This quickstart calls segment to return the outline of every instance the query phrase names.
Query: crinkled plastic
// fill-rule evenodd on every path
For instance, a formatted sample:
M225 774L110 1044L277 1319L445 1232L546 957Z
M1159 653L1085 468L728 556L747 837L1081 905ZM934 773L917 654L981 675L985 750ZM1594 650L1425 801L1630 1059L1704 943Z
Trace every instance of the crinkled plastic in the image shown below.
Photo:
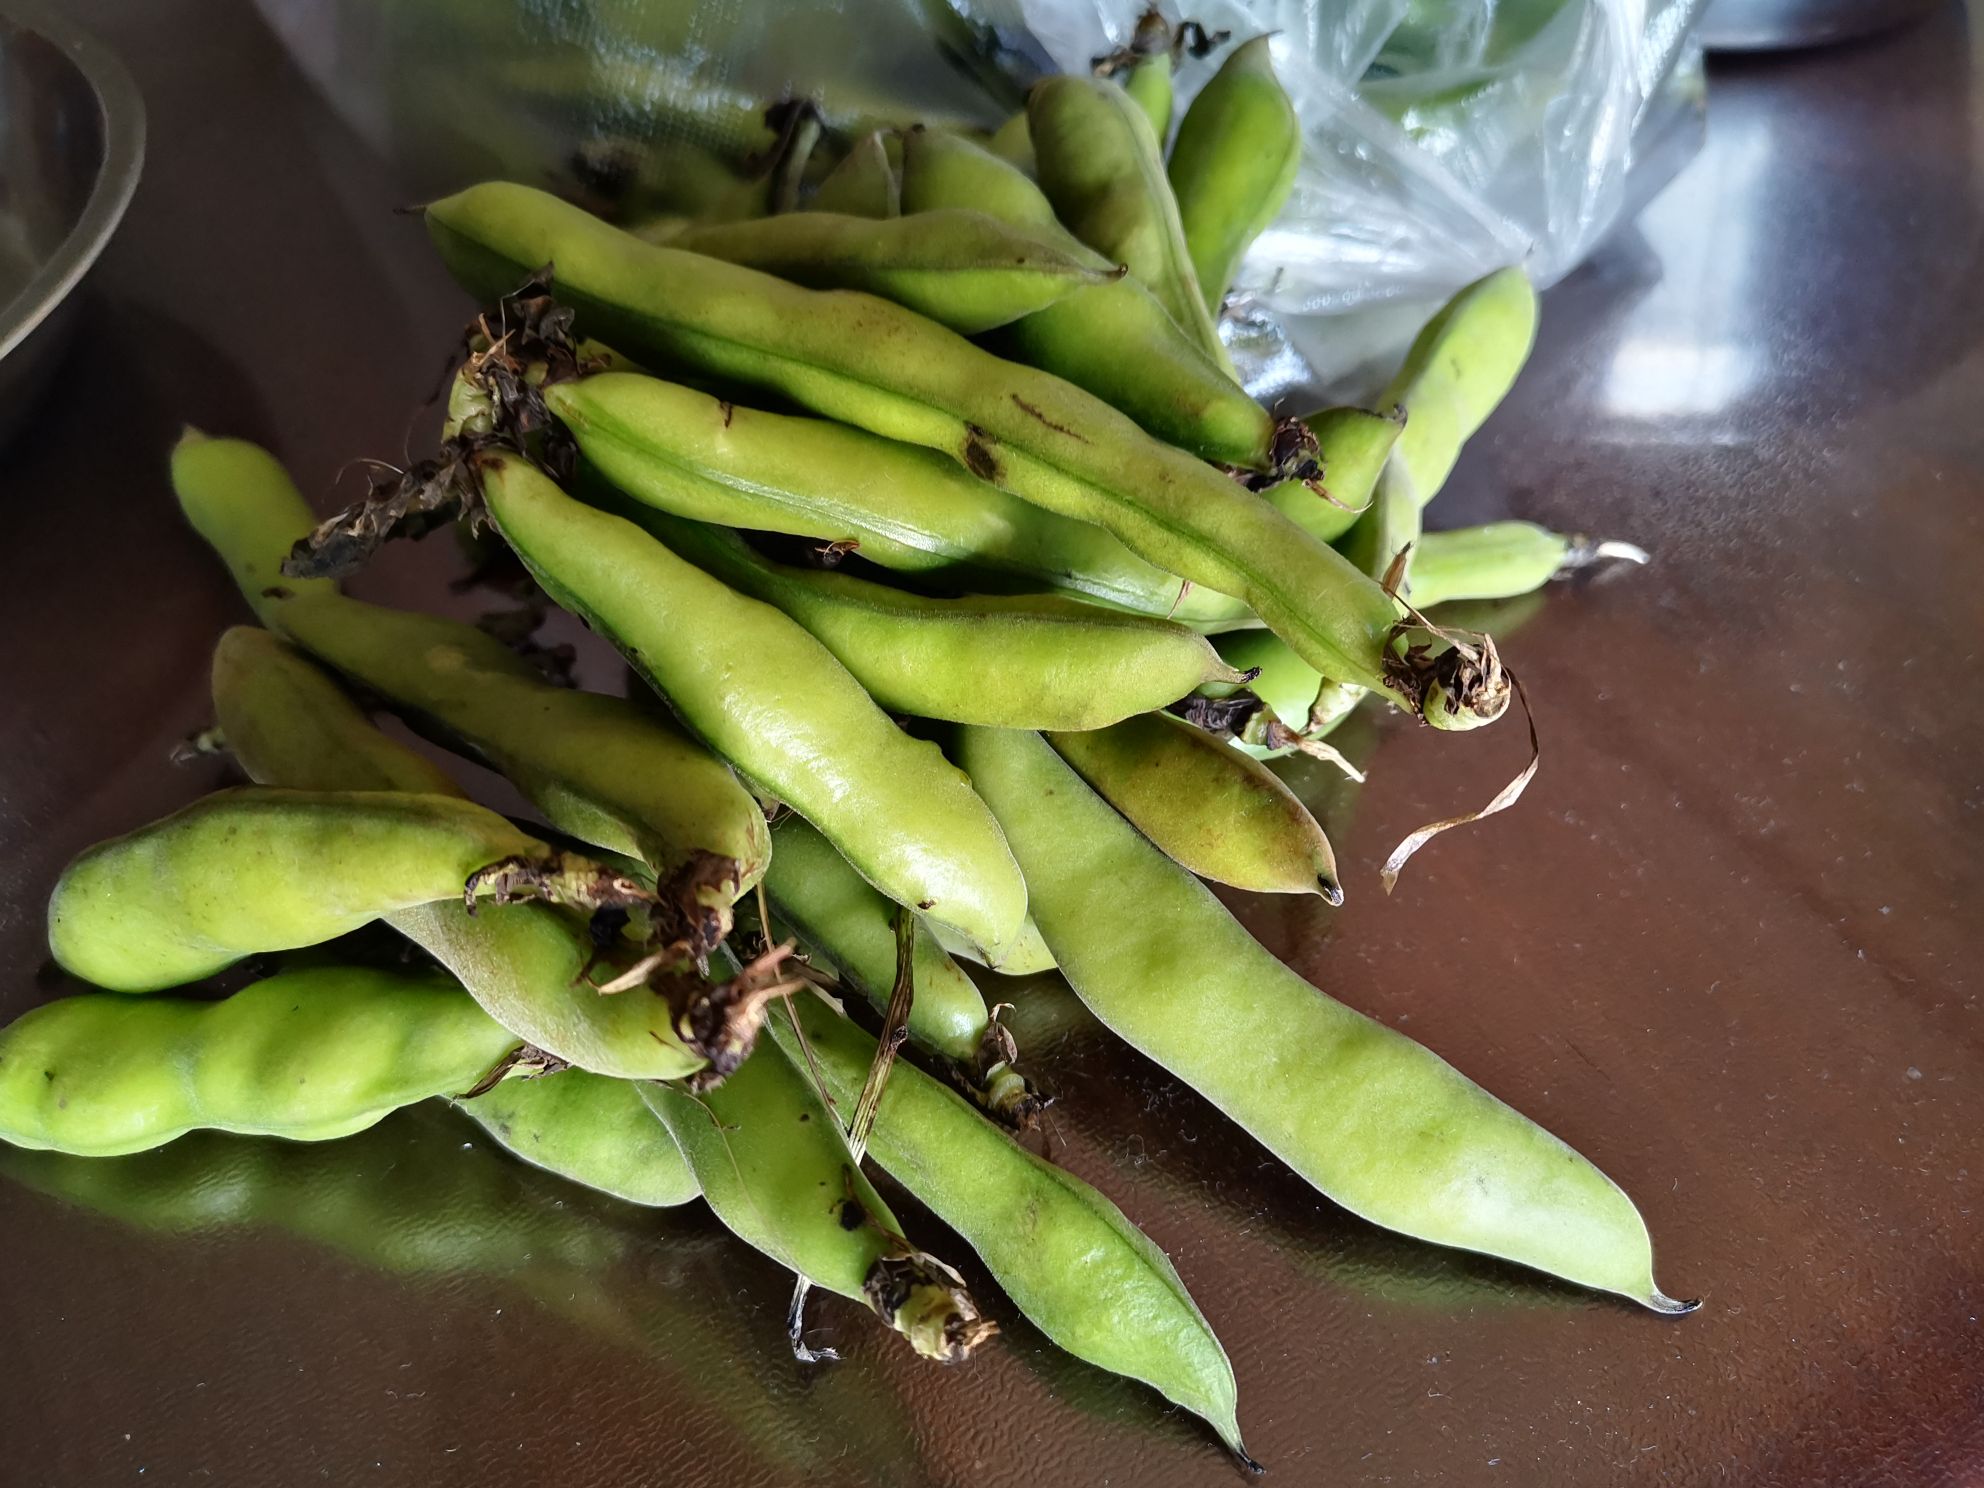
M1521 261L1541 285L1561 277L1678 168L1700 139L1702 73L1688 33L1703 0L1204 0L1185 14L1238 40L1272 31L1274 63L1302 118L1305 157L1288 205L1241 265L1224 330L1251 391L1272 401L1296 389L1363 391L1428 307L1481 274ZM606 205L692 211L730 180L727 168L767 146L763 104L785 96L813 96L839 131L910 121L997 125L1042 71L1079 69L1130 40L1142 0L336 0L260 0L266 15L349 119L406 165L416 190L440 190L489 173L558 186ZM1218 54L1179 66L1180 109L1218 66Z

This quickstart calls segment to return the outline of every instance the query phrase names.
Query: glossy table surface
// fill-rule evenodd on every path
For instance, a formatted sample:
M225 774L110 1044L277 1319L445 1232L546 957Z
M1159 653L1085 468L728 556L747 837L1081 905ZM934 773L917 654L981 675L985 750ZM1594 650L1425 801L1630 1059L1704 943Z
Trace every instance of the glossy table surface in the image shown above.
M1185 1089L1119 1047L1052 981L1023 989L1019 1031L1054 1090L1053 1152L1110 1194L1168 1250L1232 1353L1249 1444L1280 1484L1960 1484L1984 1481L1984 1029L1978 1013L1984 805L1984 373L1975 48L1960 8L1859 47L1712 68L1708 147L1633 229L1549 297L1534 363L1434 511L1445 525L1511 513L1648 546L1651 569L1555 594L1508 647L1538 708L1544 770L1519 810L1431 847L1387 900L1375 865L1411 825L1490 792L1521 757L1515 729L1463 743L1389 726L1362 740L1374 773L1358 796L1303 773L1336 828L1350 902L1245 904L1256 933L1330 992L1421 1039L1614 1174L1647 1215L1665 1288L1706 1304L1678 1321L1382 1235L1322 1201ZM1006 1334L963 1371L922 1368L846 1306L820 1303L815 1326L847 1359L808 1369L784 1352L785 1281L696 1208L655 1217L615 1211L492 1156L441 1110L332 1148L210 1142L98 1169L8 1157L0 1184L0 1481L26 1485L213 1484L1206 1484L1236 1480L1209 1433L1144 1392L1060 1356L995 1296ZM209 648L242 608L170 502L163 457L182 421L272 442L322 507L356 489L353 456L397 457L466 308L430 261L386 171L324 110L244 4L79 5L137 73L154 121L146 181L102 267L59 388L0 461L9 579L0 592L0 1014L61 990L42 967L41 904L66 857L217 782L218 766L169 764L170 744L204 722ZM453 555L438 543L394 555L363 580L369 593L433 600Z

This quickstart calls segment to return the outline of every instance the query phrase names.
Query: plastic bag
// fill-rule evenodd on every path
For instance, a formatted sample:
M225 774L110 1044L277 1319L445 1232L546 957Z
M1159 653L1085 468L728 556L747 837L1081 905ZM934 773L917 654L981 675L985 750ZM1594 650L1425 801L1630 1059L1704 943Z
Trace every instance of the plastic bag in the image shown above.
M1204 0L1186 14L1236 40L1272 31L1276 68L1303 119L1305 158L1287 207L1242 264L1223 329L1251 392L1269 401L1365 393L1429 307L1482 273L1519 261L1545 286L1563 275L1675 171L1700 140L1701 72L1688 32L1702 0ZM651 189L659 206L695 210L697 179L717 191L735 163L766 147L765 102L811 95L841 131L915 121L997 125L1043 71L1081 70L1130 39L1142 0L364 0L261 0L265 13L348 117L407 166L415 189L434 192L489 173L551 185L610 206ZM1218 65L1222 52L1178 69L1180 110Z

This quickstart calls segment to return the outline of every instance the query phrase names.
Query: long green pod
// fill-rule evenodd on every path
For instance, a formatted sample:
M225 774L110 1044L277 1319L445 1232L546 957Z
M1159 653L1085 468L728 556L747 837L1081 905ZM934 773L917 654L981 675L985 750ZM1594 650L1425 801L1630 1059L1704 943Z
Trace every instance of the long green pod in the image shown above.
M788 815L774 824L775 857L764 884L775 917L849 986L879 1011L887 1009L897 976L896 907L871 888L830 843L799 817ZM931 935L918 935L912 956L913 996L907 1024L912 1039L968 1070L977 1065L990 1024L983 995Z
M1508 599L1531 593L1554 579L1609 560L1642 565L1649 560L1645 551L1631 544L1560 534L1526 521L1505 521L1422 534L1408 566L1407 597L1420 609L1453 602Z
M1619 1187L1558 1139L1479 1088L1428 1049L1329 998L1269 954L1192 876L1148 843L1041 740L1025 732L961 729L959 757L1004 824L1033 889L1035 916L1069 984L1104 1024L1203 1094L1332 1200L1380 1225L1427 1240L1499 1256L1671 1313L1689 1310L1661 1293L1652 1278L1650 1242L1644 1223Z
M1326 409L1303 420L1316 440L1321 471L1320 484L1327 497L1306 481L1282 481L1262 492L1263 498L1320 541L1334 542L1352 527L1370 506L1378 479L1404 427L1404 418L1351 407Z
M1048 741L1084 780L1168 856L1202 878L1261 893L1316 893L1335 906L1343 899L1335 858L1327 836L1301 801L1261 763L1230 747L1218 737L1168 713L1151 713L1091 732L1047 734Z
M1422 506L1442 489L1463 446L1506 395L1527 358L1534 340L1538 309L1535 291L1521 267L1509 267L1486 276L1458 292L1416 337L1398 373L1376 402L1381 410L1401 409L1406 423L1392 458L1408 475Z
M1107 405L1057 378L991 356L913 312L864 295L806 290L744 268L644 244L539 191L492 182L445 199L427 209L430 232L451 270L474 292L500 294L549 261L558 264L559 290L586 329L648 365L676 361L784 393L807 407L882 434L944 450L977 473L1050 510L1105 526L1149 562L1243 602L1316 666L1344 680L1381 688L1397 606L1380 587L1265 503L1202 461L1150 438Z
M731 533L637 508L626 514L678 553L739 592L777 607L823 643L881 706L893 712L927 718L1011 727L1093 729L1167 705L1208 681L1238 679L1203 636L1179 624L1050 595L925 597L841 573L792 568L763 559Z
M1208 309L1216 315L1248 246L1279 216L1292 188L1301 156L1301 128L1293 105L1274 72L1266 34L1236 47L1195 98L1181 122L1166 168L1194 272Z
M1176 200L1166 175L1160 144L1140 104L1117 86L1092 77L1064 74L1043 78L1029 93L1027 111L1039 182L1056 212L1074 235L1140 280L1201 350L1218 359L1224 354L1194 270Z
M286 578L280 571L283 558L314 526L309 510L279 461L251 443L188 434L172 453L173 484L189 521L225 561L242 592L262 620L401 712L421 731L482 760L505 775L562 831L597 846L643 859L662 878L705 857L736 865L733 872L711 871L703 897L726 903L760 876L769 845L762 813L728 768L667 723L624 700L553 686L501 643L470 625L348 599L328 580Z
M644 991L602 996L586 975L640 954L631 944L616 958L596 942L583 915L556 906L531 903L480 907L473 916L457 901L417 905L385 915L386 922L448 966L489 1014L538 1049L577 1068L623 1078L675 1079L704 1069L709 1053L747 1043L756 1015L743 1010L740 1025L700 1036L679 1022L671 1001ZM212 681L216 717L236 761L256 783L310 790L397 790L460 796L459 786L426 759L376 728L349 695L317 665L266 631L244 626L228 630L215 650Z
M985 342L992 350L1070 381L1118 409L1152 435L1219 463L1259 469L1273 464L1276 421L1237 384L1222 365L1189 336L1142 283L1128 276L1111 283L1084 287L1050 307L994 333ZM967 205L1034 232L1066 235L1044 193L1032 178L971 141L923 130L905 137L902 205L910 214Z
M698 1196L701 1190L668 1130L642 1098L636 1083L577 1070L567 1070L531 1078L509 1078L483 1093L456 1103L500 1145L526 1162L580 1184L636 1204L665 1208L686 1203Z
M666 1085L643 1085L640 1092L673 1136L713 1211L732 1232L817 1287L863 1302L923 1357L960 1363L990 1331L951 1269L907 1245L895 1217L849 1151L840 1125L812 1087L773 1049L761 1049L722 1085L698 1097Z
M649 376L604 373L546 388L546 403L574 437L587 462L623 493L660 510L695 521L851 544L864 559L891 570L936 575L1000 575L1029 587L1062 589L1136 612L1171 616L1183 623L1216 623L1246 615L1242 603L1192 585L1142 559L1104 529L1039 508L970 473L942 454L827 420L759 411Z
M62 968L110 991L149 992L197 981L250 955L320 944L393 912L438 901L539 896L576 904L631 897L635 887L592 864L568 858L482 806L452 796L297 790L250 786L216 792L150 825L87 849L63 870L46 912L50 948Z
M876 219L894 218L900 215L900 183L897 169L890 159L882 131L872 131L862 136L824 179L809 204L809 210Z
M229 628L216 645L210 673L215 716L228 750L255 783L309 790L397 791L468 798L457 783L432 761L374 726L354 698L315 662L268 630L243 624Z
M1142 110L1162 154L1164 144L1170 134L1174 107L1174 64L1169 48L1141 56L1131 65L1122 83L1125 92Z
M57 1000L32 1009L0 1032L0 1139L18 1146L110 1157L156 1147L197 1128L321 1141L363 1130L399 1106L472 1088L520 1045L517 1037L490 1018L450 978L352 967L320 967L275 975L218 1001L91 994Z
M880 219L814 211L792 213L741 224L691 226L669 239L669 246L749 267L813 288L859 290L891 300L969 336L988 331L1049 306L1085 284L1104 283L1120 272L1084 253L1070 252L1049 237L1024 233L981 211L951 210Z
M991 953L1013 939L1025 914L1025 888L990 814L938 748L899 730L825 647L778 610L730 590L627 521L577 502L520 459L491 454L478 459L483 498L494 524L550 594L612 641L696 734L751 782L811 820L884 894L953 925Z
M1109 1199L1081 1179L1024 1149L924 1072L898 1061L885 1087L868 1145L874 1160L971 1246L1018 1308L1056 1344L1093 1365L1146 1382L1170 1400L1207 1419L1234 1452L1243 1452L1236 1414L1237 1390L1225 1352L1169 1260ZM783 1012L772 1020L773 1035L797 1072L817 1072L841 1112L853 1112L874 1053L875 1041L810 997L789 1004L804 1034L803 1046Z

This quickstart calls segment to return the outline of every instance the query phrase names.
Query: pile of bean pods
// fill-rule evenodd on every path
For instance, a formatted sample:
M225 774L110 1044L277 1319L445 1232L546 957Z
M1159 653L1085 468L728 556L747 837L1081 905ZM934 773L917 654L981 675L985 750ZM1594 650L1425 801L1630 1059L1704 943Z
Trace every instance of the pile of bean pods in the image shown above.
M922 1356L956 1363L996 1331L951 1264L908 1238L866 1162L933 1212L1049 1339L1198 1413L1241 1454L1235 1380L1219 1341L1168 1259L1099 1191L1036 1153L1039 1094L996 1010L1006 978L1056 971L1108 1029L1196 1089L1330 1199L1391 1230L1504 1258L1671 1313L1636 1209L1597 1168L1412 1040L1332 1000L1264 950L1203 883L1339 902L1344 882L1325 832L1271 762L1296 751L1334 757L1328 737L1354 710L1392 708L1447 731L1493 723L1513 691L1498 649L1451 607L1522 594L1591 559L1625 552L1521 523L1422 533L1421 514L1528 355L1536 298L1518 268L1470 284L1427 325L1375 405L1276 420L1236 382L1216 328L1235 266L1290 192L1300 135L1261 38L1233 47L1173 129L1171 34L1153 27L1093 76L1053 76L993 135L908 127L844 139L788 107L777 158L694 214L617 225L526 185L479 184L426 209L433 244L484 310L452 388L440 452L321 524L271 454L189 430L171 456L172 489L261 622L223 634L212 661L213 734L249 780L79 856L54 887L47 920L55 960L98 990L45 1003L0 1032L0 1137L18 1147L101 1158L155 1147L196 1129L317 1141L347 1136L416 1101L449 1101L522 1160L637 1206L705 1202L724 1226L795 1273L794 1349L808 1286L858 1300ZM504 554L626 659L637 698L575 689L484 628L352 598L338 580L382 542L459 518L486 561ZM381 730L376 713L506 778L535 814L522 825L474 801L436 757ZM342 940L379 920L411 945L383 965ZM247 961L260 977L221 996L207 980ZM86 1197L98 1188L30 1168L30 1182Z

